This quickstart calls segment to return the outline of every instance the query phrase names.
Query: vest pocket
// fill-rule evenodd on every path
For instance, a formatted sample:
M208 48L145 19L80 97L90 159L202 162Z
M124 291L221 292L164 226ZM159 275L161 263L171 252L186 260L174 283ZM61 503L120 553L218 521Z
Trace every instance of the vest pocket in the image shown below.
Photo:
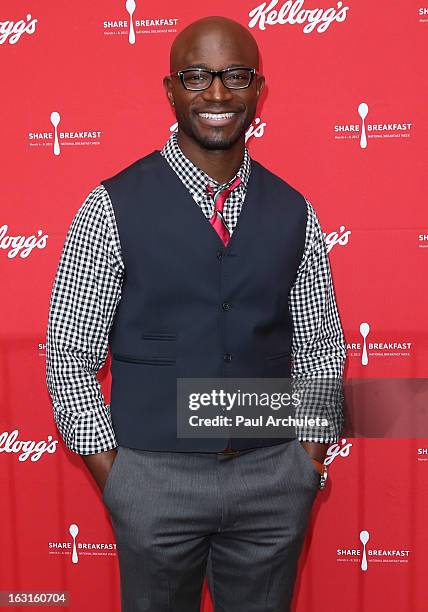
M265 358L264 376L270 378L289 378L291 371L290 372L291 364L291 351L283 351L270 355Z
M138 363L150 365L166 365L173 364L176 362L175 358L153 357L141 357L133 355L125 354L113 353L113 358L118 361L121 361L131 363Z
M143 332L141 336L141 338L149 340L171 341L177 340L176 339L176 334L168 332L160 332L156 333L148 332Z
M289 358L291 355L291 351L284 351L268 356L267 359L269 361L273 361L284 358Z

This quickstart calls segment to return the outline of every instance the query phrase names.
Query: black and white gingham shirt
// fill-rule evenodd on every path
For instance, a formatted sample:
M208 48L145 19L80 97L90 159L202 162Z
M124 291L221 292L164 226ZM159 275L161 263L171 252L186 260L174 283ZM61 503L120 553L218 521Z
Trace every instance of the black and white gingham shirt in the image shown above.
M67 233L52 288L47 330L46 379L52 402L54 418L61 436L69 449L79 454L86 455L113 449L118 445L113 430L109 405L105 403L96 374L105 363L108 353L108 336L121 295L121 288L124 271L118 231L109 195L102 185L98 185L88 196L77 211ZM308 210L305 249L289 299L289 306L294 326L292 342L292 375L295 379L332 377L339 380L342 376L346 352L342 330L335 300L328 258L321 228L316 214L311 204L306 200ZM167 141L161 153L186 186L208 220L213 213L214 203L206 188L208 180L215 189L220 185L191 162L179 148L175 132ZM247 147L238 173L242 181L225 202L224 216L231 234L235 228L245 197L251 166L249 153ZM336 442L340 433L340 419L336 418L328 429L300 428L297 436L301 441L324 442ZM340 412L341 398L334 408L336 415Z
M175 131L166 143L161 153L166 159L189 191L193 198L201 208L204 214L209 220L212 215L214 210L214 203L213 199L206 191L206 186L208 182L212 185L215 193L220 188L226 188L238 175L241 179L241 182L230 194L224 204L223 216L231 236L236 226L246 194L247 185L251 169L251 162L248 150L245 146L243 161L236 175L229 181L225 184L221 185L192 163L183 153L179 147L177 141L177 135Z

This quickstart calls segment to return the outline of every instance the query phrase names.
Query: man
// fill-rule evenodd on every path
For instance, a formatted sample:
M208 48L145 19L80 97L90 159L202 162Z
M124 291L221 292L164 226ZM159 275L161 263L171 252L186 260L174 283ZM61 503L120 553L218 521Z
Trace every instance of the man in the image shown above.
M52 290L47 337L47 381L57 425L68 448L82 456L97 483L111 515L118 550L122 611L187 612L198 611L208 555L211 563L211 587L216 612L288 611L300 552L328 444L338 441L340 418L323 432L301 428L297 438L178 438L176 427L176 378L233 377L341 377L346 353L321 229L313 207L299 192L249 157L244 134L252 122L265 80L259 72L258 44L243 26L223 17L208 17L190 24L176 38L171 49L170 74L164 78L165 92L177 116L178 132L170 137L161 151L152 152L94 189L76 214L68 232ZM108 345L112 354L111 404L106 406L95 376L107 357Z

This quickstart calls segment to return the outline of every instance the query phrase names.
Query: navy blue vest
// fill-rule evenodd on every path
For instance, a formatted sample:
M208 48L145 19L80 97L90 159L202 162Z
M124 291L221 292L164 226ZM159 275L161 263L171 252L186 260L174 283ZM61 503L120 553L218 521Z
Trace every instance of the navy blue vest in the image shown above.
M254 377L291 377L292 320L289 312L288 299L304 249L306 231L307 209L304 197L287 183L253 160L246 196L236 227L226 247L184 185L159 151L155 150L103 183L111 199L117 224L125 269L122 292L109 337L112 359L111 414L118 445L148 450L216 452L227 446L227 438L177 438L177 378ZM286 438L233 438L232 447L238 449L267 446L282 442Z

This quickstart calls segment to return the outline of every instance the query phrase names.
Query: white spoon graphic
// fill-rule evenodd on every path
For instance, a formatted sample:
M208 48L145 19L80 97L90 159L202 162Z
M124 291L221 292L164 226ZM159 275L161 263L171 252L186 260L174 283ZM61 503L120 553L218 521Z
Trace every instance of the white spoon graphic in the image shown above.
M368 358L366 342L367 335L368 335L370 331L370 327L368 323L363 321L360 325L360 332L363 338L363 344L362 361L362 365L366 366L367 364L368 366Z
M76 545L75 539L77 535L79 530L77 525L72 523L69 527L69 532L70 534L73 538L73 545L72 560L73 564L78 562L78 558L77 554Z
M360 140L360 147L362 148L366 148L367 146L367 142L365 126L365 119L368 113L368 105L363 102L359 104L358 108L358 112L362 120L362 130Z
M368 567L367 564L366 545L369 539L369 535L368 531L364 530L362 531L361 531L359 536L360 540L363 545L363 553L361 565L361 569L366 572Z
M60 122L60 114L55 111L51 113L50 120L53 126L55 131L54 144L54 155L59 155L60 153L60 148L59 144L57 128Z
M133 21L133 14L136 8L136 5L135 0L126 0L126 9L129 14L130 18L129 40L130 45L131 44L135 44L135 35Z

